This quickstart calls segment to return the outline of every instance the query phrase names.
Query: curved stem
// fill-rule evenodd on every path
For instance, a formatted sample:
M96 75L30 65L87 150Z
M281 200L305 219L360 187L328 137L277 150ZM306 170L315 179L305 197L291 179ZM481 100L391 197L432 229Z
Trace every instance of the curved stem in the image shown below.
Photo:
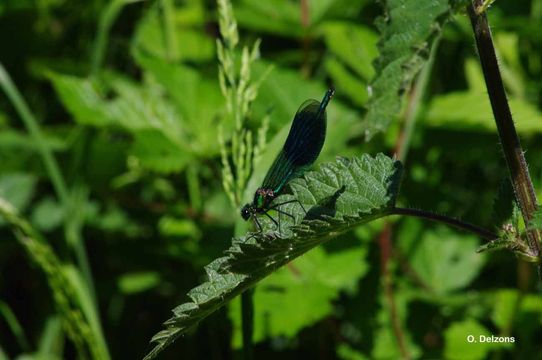
M115 21L118 17L121 11L125 5L136 2L141 0L115 0L110 2L101 14L98 23L97 34L95 38L91 55L91 74L95 75L101 68L106 54L107 45L109 40L110 31Z
M459 229L467 231L476 234L482 238L488 240L494 240L498 238L498 235L486 229L473 224L468 223L461 220L438 214L423 210L416 209L410 208L400 208L396 207L391 210L390 215L401 215L412 216L426 219L431 221L445 223L449 225L453 226Z

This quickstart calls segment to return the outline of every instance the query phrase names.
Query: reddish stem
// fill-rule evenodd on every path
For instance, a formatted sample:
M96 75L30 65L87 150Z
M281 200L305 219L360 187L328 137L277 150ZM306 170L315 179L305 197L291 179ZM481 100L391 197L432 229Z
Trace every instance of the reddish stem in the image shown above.
M404 334L402 330L397 310L393 289L393 278L389 268L389 263L392 256L392 243L391 239L392 231L391 227L388 222L380 234L379 239L379 243L381 251L381 271L383 275L383 283L385 295L387 301L390 309L390 316L392 324L392 328L399 347L400 352L403 359L411 359L406 347Z

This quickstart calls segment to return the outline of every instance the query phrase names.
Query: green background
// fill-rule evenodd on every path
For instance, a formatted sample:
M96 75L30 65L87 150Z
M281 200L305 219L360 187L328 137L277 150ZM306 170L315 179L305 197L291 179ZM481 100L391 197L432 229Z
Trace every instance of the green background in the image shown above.
M149 340L170 316L172 308L187 301L185 294L204 280L203 267L229 247L239 215L223 191L218 126L227 113L218 80L216 41L219 36L217 5L204 0L127 2L48 0L1 0L0 5L0 60L37 119L46 146L52 150L69 190L69 211L61 205L40 155L39 147L4 92L0 97L0 197L10 202L44 238L71 276L81 307L98 305L93 330L101 328L111 359L142 358L151 348ZM254 289L256 359L296 359L302 356L321 359L395 359L407 354L413 358L483 359L489 356L536 359L542 357L542 298L535 290L535 271L508 253L475 254L482 241L475 236L417 219L393 217L365 225L313 250L267 277ZM400 112L369 141L365 138L367 106L379 38L375 19L383 13L382 5L363 0L278 1L245 0L232 2L242 45L250 45L261 38L261 56L252 67L253 80L265 73L246 123L253 130L269 115L268 141L289 125L298 106L308 98L320 99L330 83L338 90L328 109L328 138L318 162L332 161L336 156L384 153L392 156L401 136L404 113ZM467 16L458 12L443 28L427 72L428 80L407 152L399 204L447 214L492 229L492 205L507 174ZM63 329L47 278L0 218L0 358L75 358L78 351ZM539 199L542 195L542 0L526 1L497 1L488 12L513 115ZM235 300L203 321L191 334L182 337L163 353L165 359L241 359L240 304ZM466 335L515 336L514 344L467 344ZM425 14L420 11L404 21L409 27ZM68 222L79 229L81 238L70 236ZM87 290L89 273L96 292ZM85 272L83 257L88 258L89 272Z

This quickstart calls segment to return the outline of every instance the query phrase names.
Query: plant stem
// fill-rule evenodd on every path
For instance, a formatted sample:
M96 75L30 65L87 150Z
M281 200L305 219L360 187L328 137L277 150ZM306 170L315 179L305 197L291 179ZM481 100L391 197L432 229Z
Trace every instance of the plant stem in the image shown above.
M202 202L201 195L200 186L197 167L195 164L189 164L186 170L186 177L188 190L189 200L192 207L196 213L200 213L202 206Z
M87 289L89 292L89 296L96 305L94 310L98 311L98 302L91 269L86 250L84 240L81 233L84 222L84 209L88 202L88 190L82 185L76 182L72 186L70 194L70 202L65 213L69 214L65 217L64 232L67 243L71 246L74 251L79 267L86 281Z
M303 58L302 56L301 72L304 77L308 78L310 75L310 62L309 64L310 56L310 46L311 42L310 23L310 17L309 0L300 0L300 19L301 25L303 29L302 48Z
M409 208L398 208L396 207L391 210L390 215L401 215L412 216L427 219L432 221L445 223L449 225L453 226L459 229L467 231L476 234L482 238L488 240L494 240L498 238L498 235L484 228L453 218L443 215L437 214L427 211L417 209Z
M254 328L253 321L254 308L253 299L254 289L246 289L241 295L241 327L242 333L243 355L243 360L253 360L253 332ZM244 221L238 220L235 225L234 234L235 236L239 236L246 231Z
M390 269L390 260L392 257L393 248L391 239L392 233L392 227L388 224L380 234L379 239L379 243L381 251L381 270L385 297L389 307L390 320L392 328L402 359L409 359L411 358L406 346L405 339L398 313L393 288L393 275Z
M254 289L248 289L241 294L241 303L242 325L243 353L243 360L253 360L253 324L254 307L253 298Z
M60 202L64 205L68 203L68 193L67 188L57 163L54 159L52 152L46 143L45 137L40 129L38 122L12 81L2 64L0 62L0 85L15 108L22 120L38 150L39 154L42 158L46 171L51 181Z
M480 0L476 0L467 7L475 38L479 56L500 140L510 174L516 198L526 226L531 221L537 208L537 200L529 174L523 151L514 125L501 76L489 26L487 17L484 11L476 11L483 8L484 2ZM541 230L526 228L527 240L531 256L540 258L540 244L542 237Z
M98 306L96 298L90 269L86 252L80 230L82 229L80 225L74 227L70 224L79 221L76 219L77 213L73 211L73 193L69 193L63 176L50 148L47 144L45 138L38 122L9 76L0 62L0 85L15 108L22 120L38 150L38 152L42 159L46 171L54 188L56 195L66 214L66 219L64 225L64 229L67 243L73 247L78 261L80 270L83 272L89 294L93 307L90 309L81 308L83 312L90 317L88 311L92 312L94 318L99 319L98 312ZM101 341L102 349L105 353L108 353L100 323L99 325L93 328L96 332L94 335ZM80 204L79 211L85 206ZM81 225L81 220L77 223Z
M99 71L103 64L103 61L105 57L106 49L109 37L109 33L113 24L123 7L129 3L139 1L137 0L112 0L101 14L98 23L97 35L96 36L91 56L91 74L95 75Z
M403 119L400 133L397 139L394 153L399 160L404 163L405 159L410 147L410 142L419 113L419 109L425 92L431 71L433 67L436 49L438 46L439 39L437 39L431 49L430 56L410 90L406 107L402 115ZM391 239L392 235L393 227L392 223L387 222L379 237L379 242L381 254L381 271L383 278L384 293L389 307L390 320L392 328L402 359L410 359L411 356L406 345L405 338L398 312L394 295L393 278L393 274L390 267L392 256L394 252L393 243ZM402 265L407 266L410 270L409 275L414 276L416 281L420 278L410 267L404 260Z
M410 92L406 109L403 116L404 120L400 135L397 140L396 145L395 152L397 159L404 163L407 154L410 147L410 142L416 121L418 117L420 106L426 90L430 74L433 68L436 50L440 41L440 37L435 40L431 50L429 58L417 78Z

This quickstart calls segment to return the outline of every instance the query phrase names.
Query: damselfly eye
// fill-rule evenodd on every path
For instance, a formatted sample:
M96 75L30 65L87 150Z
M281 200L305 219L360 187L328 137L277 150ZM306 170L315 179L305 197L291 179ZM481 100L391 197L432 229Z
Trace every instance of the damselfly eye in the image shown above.
M243 206L240 213L242 217L245 221L249 219L251 214L249 206L249 204L247 204Z

